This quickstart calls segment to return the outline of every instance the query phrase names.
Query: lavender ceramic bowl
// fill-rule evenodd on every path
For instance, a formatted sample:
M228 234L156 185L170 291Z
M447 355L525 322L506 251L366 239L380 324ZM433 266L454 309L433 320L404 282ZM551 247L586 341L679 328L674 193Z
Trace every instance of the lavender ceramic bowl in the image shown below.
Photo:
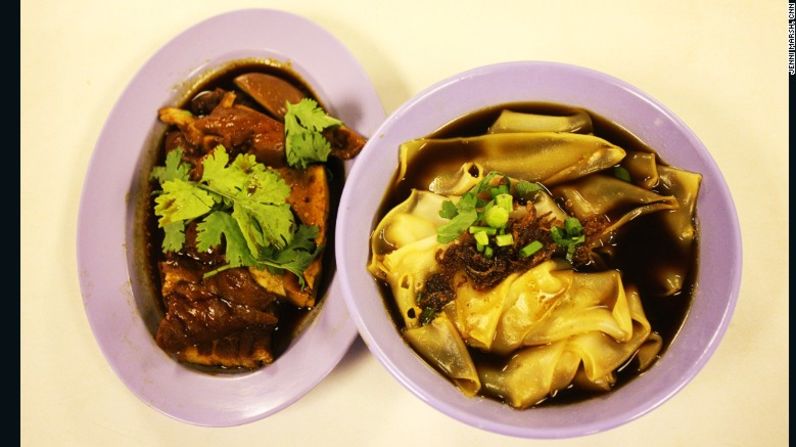
M741 243L737 217L729 191L717 166L702 143L680 119L658 102L629 84L601 73L574 66L543 62L513 62L477 68L451 77L422 92L394 112L375 133L377 137L369 142L349 177L343 194L337 226L337 261L343 292L351 314L369 348L384 366L407 388L422 400L446 414L475 427L508 435L532 438L560 438L584 435L612 428L640 417L660 405L685 386L707 362L727 328L737 300L741 273ZM691 308L682 328L667 350L651 369L613 392L573 405L543 407L519 411L485 398L467 398L423 361L402 339L386 310L375 281L366 270L369 252L369 238L376 211L397 166L397 149L402 142L425 135L457 117L486 106L515 101L548 101L584 107L621 124L657 150L672 165L702 173L704 177L697 205L697 217L701 235L697 285Z
M79 276L87 318L103 354L125 385L147 404L176 419L204 426L225 426L243 424L271 414L291 404L320 382L344 355L357 333L349 318L335 277L314 319L274 363L256 371L239 374L210 375L177 363L155 344L153 334L159 318L156 298L144 287L140 264L145 261L137 250L135 207L141 193L141 172L148 172L152 151L164 129L156 120L158 107L172 104L195 79L236 59L272 59L287 63L310 84L330 110L358 132L369 136L385 117L379 98L362 68L341 43L326 31L299 16L272 10L241 10L208 19L178 35L155 54L133 78L109 116L99 138L85 180L79 214L77 243Z

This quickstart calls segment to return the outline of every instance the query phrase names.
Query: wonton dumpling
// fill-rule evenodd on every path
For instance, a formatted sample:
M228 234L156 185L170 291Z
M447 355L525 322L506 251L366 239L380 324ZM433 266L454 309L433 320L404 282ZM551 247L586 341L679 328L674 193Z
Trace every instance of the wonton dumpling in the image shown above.
M444 312L440 313L430 324L405 330L403 334L414 349L430 363L438 368L469 396L475 395L479 390L481 386L475 366L457 330Z
M592 134L592 121L590 115L582 110L575 110L572 114L563 116L544 115L540 114L515 112L510 110L503 110L496 121L488 128L488 134L501 133L532 132L568 132L584 134Z
M431 151L466 154L468 161L478 164L488 171L499 171L514 178L551 185L579 178L617 164L626 155L624 150L599 137L568 133L537 132L533 133L512 133L490 134L474 137L442 139L418 139L400 145L400 161L398 178L403 178L409 166L419 153ZM441 172L453 172L461 166L463 160L458 157L450 157L450 161L440 163L449 165L440 167Z
M413 190L409 198L393 209L382 219L371 237L371 249L372 257L368 269L370 273L390 284L398 308L407 326L412 327L418 326L419 308L416 304L416 294L423 286L427 277L437 268L435 254L446 246L437 242L436 229L447 221L438 216L438 211L446 197L423 191Z
M555 310L543 318L542 323L564 320L571 322L571 329L560 333L549 342L519 350L504 366L487 366L479 369L479 375L485 391L504 398L515 408L526 408L539 402L548 396L574 383L581 388L608 390L616 380L614 371L638 352L638 356L644 355L644 359L639 357L640 369L647 368L660 349L660 337L651 333L651 328L642 308L639 295L634 287L623 289L620 281L618 295L610 316L602 315L606 325L600 325L600 330L590 330L587 326L595 324L595 315L555 315ZM601 329L613 326L624 326L629 323L630 327L621 341ZM579 301L582 289L569 298L559 294L555 299ZM551 326L562 326L554 322ZM583 274L573 273L576 277Z
M643 215L664 210L673 210L678 208L679 204L675 196L662 196L614 177L602 175L592 175L579 180L556 187L552 191L555 196L563 198L567 206L578 219L582 220L601 215L606 216L628 210L617 219L612 220L611 225L604 229L602 235L606 236L628 222Z
M649 152L633 151L628 153L621 165L628 170L634 183L648 190L657 186L659 182L659 176L657 167L656 154Z
M688 171L660 165L658 169L660 173L660 180L663 185L672 195L676 197L680 205L677 209L666 213L663 218L668 230L677 242L680 251L690 257L696 232L693 220L697 197L701 183L702 175ZM686 268L682 265L670 265L658 270L657 280L664 296L673 295L681 290L687 274Z

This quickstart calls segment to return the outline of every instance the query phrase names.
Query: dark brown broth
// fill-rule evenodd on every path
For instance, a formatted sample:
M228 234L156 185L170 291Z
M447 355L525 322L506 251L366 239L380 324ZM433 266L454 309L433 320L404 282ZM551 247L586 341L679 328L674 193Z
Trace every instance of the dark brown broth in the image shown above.
M330 198L326 248L323 253L323 270L318 285L316 304L313 309L298 308L287 302L278 302L278 310L279 320L272 337L271 353L275 359L285 352L293 340L310 321L323 305L322 298L327 290L335 271L334 254L334 226L339 201L342 191L344 176L343 162L335 158L329 158L326 165L329 176ZM239 98L246 100L245 95L234 84L233 79L239 75L251 72L259 72L277 76L293 85L309 97L314 99L323 107L324 105L306 82L287 66L256 60L243 60L229 64L214 72L187 90L184 95L173 107L190 109L190 100L200 92L217 88L239 92ZM161 293L161 284L158 266L163 257L161 250L163 232L158 226L151 201L144 200L138 205L143 207L138 215L143 216L148 264L145 269L153 288L152 295L158 297L157 307L165 314ZM163 165L165 158L165 131L159 140L155 165ZM199 365L189 365L199 370L210 373L235 372L239 370L222 367L210 367ZM267 110L249 99L245 104L267 115Z
M620 229L613 242L617 250L608 267L620 271L624 285L632 284L638 287L644 310L653 330L661 335L664 343L659 355L663 354L674 338L684 321L689 308L695 285L698 245L696 240L690 253L682 253L674 239L664 231L661 213L653 213L634 220ZM430 176L443 161L448 166L452 160L464 162L468 160L474 149L463 146L463 150L456 154L444 154L439 151L421 151L407 168L405 178L398 179L396 174L380 205L373 227L393 208L405 200L413 188L426 190ZM426 137L431 138L450 138L483 135L503 109L560 116L571 114L574 108L565 105L531 102L502 104L482 109L454 120ZM655 152L632 133L615 123L586 109L592 120L594 134L629 151ZM682 291L673 296L662 297L653 278L655 271L670 265L684 266L687 272ZM536 406L571 404L603 393L569 388L558 392L554 398L549 398ZM404 328L403 319L396 307L389 285L377 280L386 307L397 327ZM504 365L510 357L486 353L467 347L476 365L483 364ZM617 381L614 390L639 375L634 358L617 370ZM657 193L666 195L666 191L652 189ZM660 164L667 164L658 156Z

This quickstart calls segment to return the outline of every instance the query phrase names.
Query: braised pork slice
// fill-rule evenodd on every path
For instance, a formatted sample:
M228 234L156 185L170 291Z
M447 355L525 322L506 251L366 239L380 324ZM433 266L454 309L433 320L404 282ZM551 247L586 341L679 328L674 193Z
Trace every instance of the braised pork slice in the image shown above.
M316 226L320 229L315 243L322 248L326 242L327 227L330 193L326 169L321 165L311 165L305 170L299 170L285 167L276 169L292 190L287 200L302 224ZM266 269L249 268L256 282L270 292L287 298L298 307L311 307L315 304L319 279L321 274L322 254L319 254L310 264L303 274L307 286L302 289L295 276L287 271L282 274L274 275Z
M261 288L244 268L227 269L203 280L203 274L208 269L196 261L180 256L176 256L160 263L161 280L166 314L159 326L155 340L161 348L182 358L191 357L191 362L199 364L249 367L254 363L270 361L271 357L269 348L271 332L278 321L274 295Z

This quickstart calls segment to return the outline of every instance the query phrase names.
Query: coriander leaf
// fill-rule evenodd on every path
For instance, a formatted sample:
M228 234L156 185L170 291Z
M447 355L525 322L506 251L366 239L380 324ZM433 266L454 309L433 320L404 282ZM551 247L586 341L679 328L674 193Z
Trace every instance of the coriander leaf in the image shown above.
M178 179L183 180L188 180L188 174L190 170L190 166L182 162L183 148L176 148L166 154L165 166L158 166L153 168L150 174L150 178L158 181L161 183L170 180Z
M313 100L309 98L305 98L295 104L286 103L286 115L285 120L287 126L288 116L292 119L297 119L303 128L317 132L320 132L329 127L341 125L341 121L330 116Z
M468 210L466 211L462 211L448 223L437 228L437 241L440 243L447 243L456 239L473 224L475 223L478 218L478 213L474 210Z
M303 169L309 164L313 162L326 162L331 151L331 145L320 133L305 131L294 132L288 133L286 137L286 156L289 165Z
M238 225L231 215L225 212L219 211L215 211L207 216L204 220L197 225L197 233L196 248L201 252L220 245L222 235L224 236L225 244L225 259L229 267L233 267L255 265L255 260L248 248Z
M278 172L270 168L266 168L263 164L257 162L255 156L250 154L240 154L235 160L230 167L230 169L237 169L248 176L243 191L247 194L254 200L261 203L280 204L284 203L287 198L290 194L290 188Z
M472 211L476 209L478 199L474 193L468 192L462 196L459 200L456 205L460 213L461 212L468 211Z
M169 224L164 227L165 236L162 242L162 248L163 252L177 252L181 250L185 241L185 221L177 221Z
M208 192L202 189L195 183L183 180L176 179L172 180L168 180L162 183L163 190L155 199L155 213L159 218L158 222L160 227L163 227L174 222L193 219L201 216L207 213L215 203L214 197Z
M474 192L477 194L487 190L492 186L492 181L495 177L503 175L496 171L491 171L475 186Z
M229 161L229 157L223 146L218 146L202 160L203 172L201 182L204 183L216 192L228 197L234 196L244 190L247 179L247 174L240 169L228 168L226 166Z
M442 203L442 206L439 212L439 216L446 219L451 219L455 217L458 213L458 208L454 205L452 201L447 200Z
M286 113L284 118L285 126L285 146L287 162L290 166L304 168L312 162L325 162L331 150L331 145L321 133L324 129L342 124L342 122L328 115L311 99L305 98L295 104L286 103Z
M275 270L288 270L296 276L302 289L306 286L304 276L304 272L321 250L316 247L315 240L319 232L318 226L312 226L300 225L295 234L291 243L278 253L274 253L273 250L268 251L258 260L262 264Z
M249 249L256 256L259 252L261 247L265 248L272 246L278 249L284 248L292 239L292 231L294 220L292 213L288 204L277 205L260 203L246 198L236 200L233 208L232 217L236 220Z
M585 237L583 234L577 235L569 233L567 227L567 221L570 227L569 230L582 231L582 227L578 230L575 223L579 226L580 222L574 218L568 218L565 222L565 227L555 227L551 228L550 233L553 240L558 246L565 250L566 254L566 259L571 262L577 247L585 242Z
M533 198L542 188L539 184L534 182L530 182L522 180L515 184L515 194L519 197L529 200Z

